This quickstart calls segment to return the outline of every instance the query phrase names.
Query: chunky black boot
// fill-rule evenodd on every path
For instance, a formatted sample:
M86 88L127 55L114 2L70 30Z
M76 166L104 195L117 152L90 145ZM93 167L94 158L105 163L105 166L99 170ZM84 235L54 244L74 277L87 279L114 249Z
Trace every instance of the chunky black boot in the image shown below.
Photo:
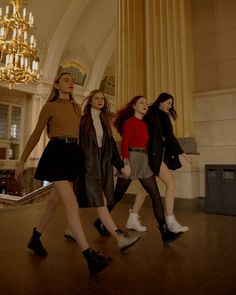
M39 233L34 227L32 236L28 244L28 248L34 251L35 255L38 256L46 257L47 256L47 252L45 248L43 246L40 240L41 233Z
M110 257L105 257L98 254L99 253L90 248L89 248L82 252L87 261L90 274L90 275L94 275L99 272L106 268L111 262L112 258Z
M110 236L110 233L109 232L103 224L99 218L94 222L95 229L96 228L100 235L105 236Z
M159 228L161 233L162 239L164 243L168 243L171 242L175 240L179 237L180 233L175 233L169 230L166 224L164 224Z

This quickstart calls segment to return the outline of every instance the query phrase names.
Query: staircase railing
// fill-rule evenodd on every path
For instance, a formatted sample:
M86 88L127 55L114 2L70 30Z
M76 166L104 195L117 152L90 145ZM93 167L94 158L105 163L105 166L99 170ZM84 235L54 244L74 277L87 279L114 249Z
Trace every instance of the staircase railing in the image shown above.
M21 197L17 196L15 196L0 194L0 204L1 204L4 206L26 205L25 204L36 202L35 201L44 197L48 195L50 192L53 186L53 184L50 184L46 186L40 188Z

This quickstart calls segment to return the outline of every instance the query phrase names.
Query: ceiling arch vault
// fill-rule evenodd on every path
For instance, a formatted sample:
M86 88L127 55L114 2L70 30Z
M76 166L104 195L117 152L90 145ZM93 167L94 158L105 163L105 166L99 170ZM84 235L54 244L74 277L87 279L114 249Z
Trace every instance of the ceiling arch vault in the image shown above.
M52 81L54 79L60 59L69 37L72 31L80 16L84 10L91 0L73 0L73 1L68 8L62 18L49 44L47 57L45 63L43 75L43 79L48 81Z
M43 80L51 83L54 79L63 54L64 50L68 49L85 48L86 53L92 62L87 79L84 91L88 91L95 88L98 88L102 79L106 67L109 62L112 55L115 51L116 41L116 9L115 0L101 0L97 1L93 0L67 0L68 3L55 28L53 33L48 41L48 50L43 71Z

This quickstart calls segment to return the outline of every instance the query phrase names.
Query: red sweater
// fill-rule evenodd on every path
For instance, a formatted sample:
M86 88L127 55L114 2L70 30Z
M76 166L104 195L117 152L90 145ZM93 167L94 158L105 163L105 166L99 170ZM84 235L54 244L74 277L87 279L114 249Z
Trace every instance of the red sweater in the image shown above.
M148 139L149 139L147 126L145 122L135 117L131 117L124 123L123 130L123 135L121 143L121 152L123 159L128 158L129 153L128 150L129 147L146 148L147 146Z

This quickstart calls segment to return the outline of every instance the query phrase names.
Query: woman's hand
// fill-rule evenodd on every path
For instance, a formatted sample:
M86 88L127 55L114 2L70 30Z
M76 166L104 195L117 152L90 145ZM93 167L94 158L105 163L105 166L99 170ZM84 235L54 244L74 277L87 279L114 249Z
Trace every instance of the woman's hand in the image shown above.
M192 160L191 156L187 155L189 154L183 153L182 155L187 162L190 163L192 162Z
M20 161L15 171L15 179L18 183L21 179L24 171L24 162Z
M125 175L127 177L129 177L131 174L131 167L129 165L125 165L121 170L121 173Z

